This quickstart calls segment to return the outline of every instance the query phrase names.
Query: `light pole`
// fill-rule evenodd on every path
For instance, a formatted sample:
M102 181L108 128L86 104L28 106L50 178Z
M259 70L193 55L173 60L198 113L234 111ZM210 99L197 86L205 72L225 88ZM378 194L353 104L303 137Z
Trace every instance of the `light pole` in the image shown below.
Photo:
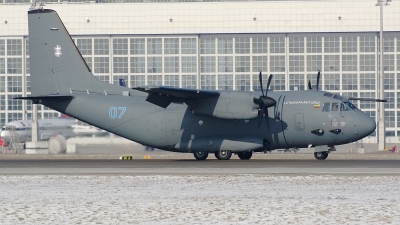
M380 33L379 37L380 47L380 58L379 56L380 62L379 84L379 94L378 99L384 99L384 80L383 55L384 51L383 46L383 4L388 5L388 2L391 2L391 0L376 0L378 1L376 5L374 6L380 6ZM378 111L379 116L378 125L378 150L380 151L384 151L385 149L386 142L385 137L385 125L384 116L385 118L384 102L380 102L379 104Z

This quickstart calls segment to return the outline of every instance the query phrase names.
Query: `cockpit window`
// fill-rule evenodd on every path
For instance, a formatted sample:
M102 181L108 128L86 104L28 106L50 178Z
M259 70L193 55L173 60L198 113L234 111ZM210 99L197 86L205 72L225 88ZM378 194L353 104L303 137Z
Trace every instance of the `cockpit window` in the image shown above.
M322 112L329 112L330 110L330 104L332 103L323 103Z
M350 111L352 110L343 103L341 103L340 107L340 111Z
M332 111L338 111L339 109L339 103L332 103Z
M341 96L339 95L334 95L333 98L338 100L342 100L341 101L345 99Z
M349 108L352 110L357 111L355 110L359 110L355 105L349 102L345 102L342 104L344 104Z

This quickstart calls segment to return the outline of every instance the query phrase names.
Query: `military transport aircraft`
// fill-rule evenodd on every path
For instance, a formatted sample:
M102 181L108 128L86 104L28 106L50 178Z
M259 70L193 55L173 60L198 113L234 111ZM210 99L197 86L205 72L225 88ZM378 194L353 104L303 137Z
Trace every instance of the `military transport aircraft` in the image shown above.
M278 149L314 147L316 159L326 159L329 152L335 150L335 145L345 144L364 138L373 132L377 126L374 121L345 98L337 94L316 90L312 90L274 92L268 91L273 75L269 76L267 87L264 94L261 72L260 77L261 92L197 90L161 86L129 88L102 82L95 78L70 36L56 11L48 9L32 9L28 13L31 71L31 96L18 98L31 100L95 126L144 145L168 151L193 153L196 159L205 160L210 153L214 153L218 160L229 160L233 152L241 159L246 160L251 158L253 152Z

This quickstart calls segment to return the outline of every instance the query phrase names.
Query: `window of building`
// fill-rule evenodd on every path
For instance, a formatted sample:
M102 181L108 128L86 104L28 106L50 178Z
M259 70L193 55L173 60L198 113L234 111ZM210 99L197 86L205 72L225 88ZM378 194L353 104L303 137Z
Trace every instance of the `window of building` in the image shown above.
M6 108L6 106L5 95L0 95L0 110L5 110ZM26 102L30 102L32 101L28 101Z
M395 118L396 112L394 111L385 111L385 119L384 117L385 122L385 126L389 128L394 128L395 126ZM390 136L394 136L394 131L393 134Z
M358 65L357 59L357 55L343 55L342 58L342 71L357 71L357 63Z
M7 58L7 73L10 74L22 74L22 58Z
M346 53L347 52L357 52L357 37L355 36L343 36L342 39L342 52Z
M289 89L292 90L305 90L304 81L304 74L289 74Z
M250 56L235 56L235 71L238 72L250 72Z
M164 54L179 54L179 38L164 38Z
M113 57L113 72L116 73L128 73L129 68L128 63L128 57Z
M307 55L307 71L311 72L320 71L322 70L322 56L320 55Z
M147 38L147 54L162 54L162 38Z
M389 101L384 103L384 108L387 109L394 109L395 107L395 93L393 92L384 92L384 99Z
M0 74L5 74L5 58L0 58Z
M250 52L250 38L248 37L239 37L235 38L235 53L238 54L249 54Z
M384 46L384 52L394 52L395 49L394 44L394 37L384 37L383 48Z
M304 56L300 55L293 55L289 56L289 72L304 72Z
M77 46L79 50L82 55L92 55L92 39L90 38L86 39L77 39Z
M22 39L8 39L7 42L7 55L10 56L21 56L22 54Z
M360 55L360 71L375 71L375 55Z
M114 38L113 41L113 54L116 55L127 55L129 51L128 46L128 38Z
M340 38L336 36L328 36L324 37L324 52L327 53L339 53L340 51Z
M201 54L215 54L215 38L201 38L200 41L200 50Z
M218 56L218 72L233 72L233 56Z
M167 86L175 87L179 87L179 75L165 75L164 78L164 85Z
M10 92L22 92L22 76L7 76L7 91Z
M270 72L285 72L285 56L272 56L274 55L270 56Z
M253 37L252 40L252 53L255 54L264 54L268 53L268 37Z
M373 36L360 36L360 52L375 52L375 37Z
M235 90L244 91L250 91L250 75L248 74L236 74L235 76L235 80L236 86Z
M384 54L384 71L393 71L395 70L395 66L394 64L395 60L395 56L392 54Z
M24 114L15 112L11 112L7 114L8 120L7 122L9 122L17 120L21 120L23 119L23 115Z
M130 54L133 55L144 55L145 53L145 38L131 38L130 41Z
M29 56L29 38L26 38L25 41L25 48L26 56Z
M179 67L180 63L179 61L179 57L165 57L164 60L165 65L164 68L164 72L167 73L179 73Z
M322 53L322 37L314 36L310 36L312 37L307 37L307 53Z
M302 37L290 37L289 40L289 53L304 53L304 37L300 36Z
M130 86L131 88L135 87L144 86L146 85L145 79L145 75L131 75L130 78Z
M395 82L394 73L384 73L384 90L394 90L395 88Z
M270 37L270 53L285 53L285 37Z
M131 57L130 59L130 63L131 73L145 73L145 57Z
M197 72L197 57L195 56L182 56L182 73L193 73Z
M118 85L120 85L119 80L119 79L123 79L124 80L126 85L129 85L129 76L127 75L113 75L112 80L113 78L113 84L120 86Z
M218 75L218 90L233 90L233 75Z
M7 96L7 101L8 105L7 110L22 110L22 106L23 104L22 100L16 99L12 99L18 97L22 97L22 95L20 94L10 94L8 95Z
M216 79L215 75L204 75L202 74L200 78L201 78L201 89L210 90L215 90L216 88Z
M231 38L219 38L217 39L218 45L218 54L232 54L233 52L233 39Z
M152 86L150 85L159 86L163 85L162 79L162 75L148 75L147 78L147 85Z
M357 90L358 88L358 78L357 74L342 74L342 90Z
M0 56L5 56L5 40L3 39L4 40L0 40Z
M324 90L340 90L340 75L338 74L324 74L324 76L322 76L324 80L325 85L324 86Z
M216 67L215 56L201 56L201 62L200 66L201 72L214 72L216 71Z
M150 73L162 73L162 57L148 57L147 60L147 72Z
M109 39L99 39L95 38L94 41L94 55L108 55L109 53Z
M340 71L340 56L338 55L324 55L324 71Z
M268 72L268 61L267 63L268 56L252 56L252 71L255 72L260 72L260 71L264 72Z
M181 53L184 54L197 54L197 39L195 38L182 38L181 41Z
M285 75L283 74L274 74L274 76L271 82L270 89L277 91L284 91L285 89ZM259 81L257 80L256 82L258 83ZM268 84L266 83L262 82L264 83L262 84ZM265 77L267 77L266 75ZM254 80L253 81L254 83Z
M197 87L197 76L195 75L182 75L182 88L196 89Z
M31 92L31 87L30 80L31 80L30 76L26 76L26 82L25 80L26 84L26 92L29 92L27 93ZM32 101L25 101L30 103Z
M375 90L376 77L375 77L376 75L372 73L361 73L360 76L360 90Z
M109 57L94 57L94 73L109 73Z

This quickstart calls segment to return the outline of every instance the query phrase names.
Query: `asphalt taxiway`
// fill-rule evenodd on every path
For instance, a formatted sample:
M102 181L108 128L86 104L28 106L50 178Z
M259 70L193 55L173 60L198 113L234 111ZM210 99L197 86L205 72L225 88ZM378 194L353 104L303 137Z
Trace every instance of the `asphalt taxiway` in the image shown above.
M187 159L170 159L136 160L122 161L118 160L102 159L56 159L54 160L27 159L23 160L0 160L0 175L104 175L209 175L242 174L305 174L310 175L314 174L349 175L400 175L400 160L324 160L326 161L312 160L274 159L257 159L245 161L239 160L220 161L212 159L203 161Z

